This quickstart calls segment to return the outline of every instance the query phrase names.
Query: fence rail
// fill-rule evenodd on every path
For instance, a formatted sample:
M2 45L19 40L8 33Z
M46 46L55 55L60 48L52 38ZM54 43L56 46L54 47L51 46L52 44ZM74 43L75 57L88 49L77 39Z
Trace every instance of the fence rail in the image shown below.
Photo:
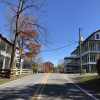
M12 71L9 69L0 69L0 77L4 77L9 78L10 76L10 74L13 74L14 71L16 74L17 75L26 75L34 73L32 71L32 69L13 69L13 71ZM13 73L11 73L11 72L12 72Z

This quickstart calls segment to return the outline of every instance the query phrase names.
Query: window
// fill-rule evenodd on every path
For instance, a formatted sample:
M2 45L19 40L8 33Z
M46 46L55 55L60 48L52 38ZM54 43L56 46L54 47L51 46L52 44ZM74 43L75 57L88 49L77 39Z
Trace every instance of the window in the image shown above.
M90 62L95 62L96 60L96 54L90 54Z
M96 34L96 39L100 39L100 35L98 34Z
M4 56L0 55L0 69L2 69L3 64Z
M0 50L5 50L6 46L6 45L5 41L1 40L0 45Z
M5 68L8 69L9 69L10 59L11 58L6 57L5 60Z
M95 49L95 43L94 42L90 42L89 47L91 51L94 51Z
M97 43L96 46L96 50L99 51L100 51L100 43Z
M11 54L12 47L11 46L11 45L7 44L7 47L6 52Z

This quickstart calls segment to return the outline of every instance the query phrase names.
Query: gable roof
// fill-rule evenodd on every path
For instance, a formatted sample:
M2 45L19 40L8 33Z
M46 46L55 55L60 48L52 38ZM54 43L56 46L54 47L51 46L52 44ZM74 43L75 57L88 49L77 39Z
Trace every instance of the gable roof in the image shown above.
M8 39L4 37L0 34L0 38L11 45L13 45Z
M100 30L98 30L94 32L88 37L83 41L83 43L92 37L95 33L100 32Z
M100 30L98 30L94 32L85 39L82 43L83 44L91 38L95 33L100 32ZM71 52L71 54L80 46L78 45L75 50Z

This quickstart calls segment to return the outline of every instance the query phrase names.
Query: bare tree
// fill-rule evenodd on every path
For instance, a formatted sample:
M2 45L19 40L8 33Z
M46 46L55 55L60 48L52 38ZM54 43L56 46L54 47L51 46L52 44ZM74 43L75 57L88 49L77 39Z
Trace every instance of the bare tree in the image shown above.
M33 31L35 30L33 29L38 30L38 33L40 33L42 28L44 31L45 29L36 23L32 22L34 21L31 22L24 19L22 18L26 18L22 16L29 16L30 13L32 17L34 15L34 13L33 13L33 15L32 16L32 12L34 12L35 11L33 10L37 10L39 9L41 5L40 0L8 0L10 1L6 0L1 0L1 2L5 4L13 11L12 15L11 30L11 31L13 35L13 44L11 58L10 66L12 70L14 66L14 60L15 56L16 48L17 41L21 33L24 33L24 36L26 32L27 33L29 34L26 36L31 36ZM29 27L24 25L32 25L30 26L32 26L31 30L32 28L31 32L30 30L26 31L28 30L25 30L25 27ZM34 39L38 44L40 40L38 39L37 41L37 38L34 38ZM11 73L14 74L15 74L15 72ZM40 37L39 36L38 34L37 37ZM30 17L25 17L28 18ZM24 26L24 28L22 27ZM34 29L33 27L34 25Z

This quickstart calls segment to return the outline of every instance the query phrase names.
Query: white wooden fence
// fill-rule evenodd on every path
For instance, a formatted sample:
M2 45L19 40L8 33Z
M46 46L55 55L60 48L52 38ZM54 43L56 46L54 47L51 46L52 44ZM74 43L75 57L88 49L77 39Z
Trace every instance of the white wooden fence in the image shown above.
M12 69L16 71L16 75L23 75L32 74L33 73L32 69Z

